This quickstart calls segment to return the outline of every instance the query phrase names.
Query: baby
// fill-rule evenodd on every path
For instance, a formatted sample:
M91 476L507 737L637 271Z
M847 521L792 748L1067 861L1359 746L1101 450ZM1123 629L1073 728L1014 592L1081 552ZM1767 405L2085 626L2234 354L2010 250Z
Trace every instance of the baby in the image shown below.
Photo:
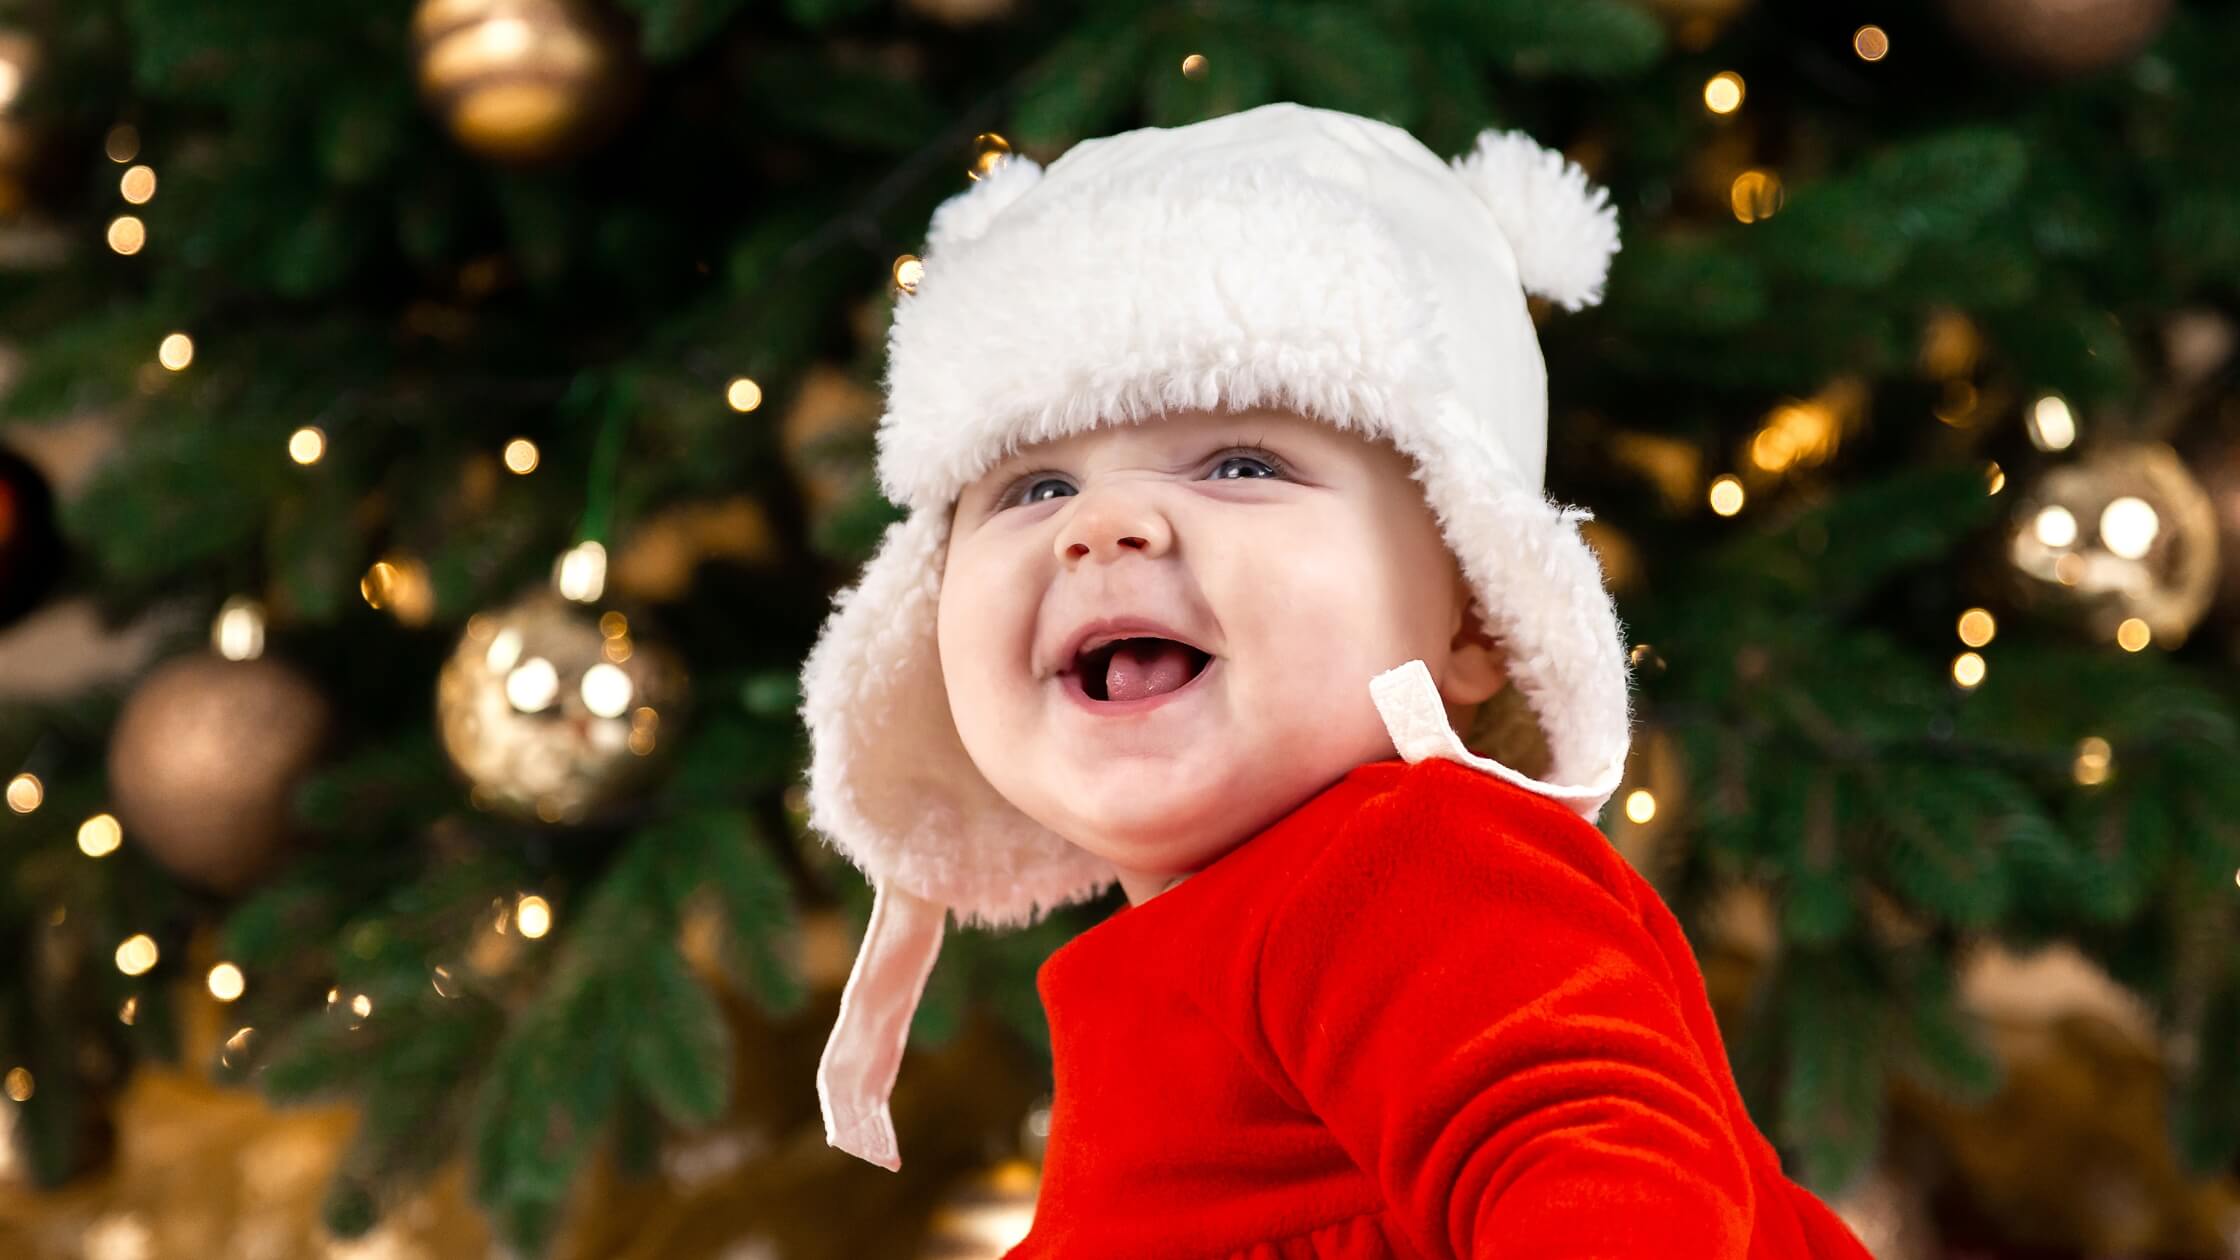
M1446 163L1390 124L1284 102L1177 129L1149 128L1081 143L1046 170L1015 156L934 213L921 283L896 308L877 461L883 492L905 507L855 586L842 592L803 674L812 825L873 879L875 907L817 1080L829 1142L892 1170L900 1158L886 1103L946 920L1013 926L1120 885L1128 904L1050 956L1037 977L1052 1033L1056 1088L1042 1187L1022 1260L1277 1260L1511 1256L1866 1257L1842 1221L1784 1172L1741 1105L1690 948L1669 911L1592 824L1621 780L1631 723L1623 636L1579 520L1544 497L1546 382L1526 293L1575 309L1596 302L1617 242L1614 212L1581 171L1520 133L1483 133L1471 153ZM1461 737L1500 698L1522 702L1540 736L1533 755L1484 756Z

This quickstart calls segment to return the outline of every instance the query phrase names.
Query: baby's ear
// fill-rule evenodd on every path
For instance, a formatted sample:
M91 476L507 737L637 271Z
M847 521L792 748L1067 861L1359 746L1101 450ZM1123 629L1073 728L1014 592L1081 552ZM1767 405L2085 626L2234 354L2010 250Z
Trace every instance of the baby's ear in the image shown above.
M1473 598L1466 603L1451 643L1446 668L1440 682L1443 699L1451 705L1473 705L1481 703L1498 693L1507 684L1507 664L1505 652L1486 626L1477 601Z
M1042 166L1022 154L1014 153L980 176L970 187L944 200L931 215L927 231L926 250L928 260L939 256L946 248L973 240L983 235L996 216L1041 180Z

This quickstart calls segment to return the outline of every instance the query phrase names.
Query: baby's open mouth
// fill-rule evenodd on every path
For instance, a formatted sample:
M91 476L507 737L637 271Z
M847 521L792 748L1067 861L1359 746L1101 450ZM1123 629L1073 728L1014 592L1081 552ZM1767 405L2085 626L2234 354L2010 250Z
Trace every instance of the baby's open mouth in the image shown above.
M1084 692L1095 701L1128 701L1145 699L1181 688L1203 671L1211 656L1189 645L1165 638L1137 637L1117 640L1080 654L1070 671L1079 677Z

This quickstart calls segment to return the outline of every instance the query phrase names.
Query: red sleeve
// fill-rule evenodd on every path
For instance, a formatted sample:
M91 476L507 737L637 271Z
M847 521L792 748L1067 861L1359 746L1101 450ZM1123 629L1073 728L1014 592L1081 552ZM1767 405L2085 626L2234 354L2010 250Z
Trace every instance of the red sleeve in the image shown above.
M1669 960L1640 921L1623 858L1590 823L1570 812L1446 778L1439 767L1420 767L1364 805L1310 864L1273 914L1258 965L1258 1012L1274 1058L1432 1256L1743 1258L1749 1247L1754 1210L1752 1173L1722 1110L1722 1092L1686 1027Z

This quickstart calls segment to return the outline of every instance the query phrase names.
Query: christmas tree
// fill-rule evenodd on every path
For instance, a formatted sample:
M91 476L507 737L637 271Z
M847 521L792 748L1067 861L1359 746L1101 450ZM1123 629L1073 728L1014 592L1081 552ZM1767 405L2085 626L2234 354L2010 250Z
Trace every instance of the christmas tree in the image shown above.
M1932 1231L2003 1245L2211 1252L2240 1148L2240 709L2240 399L2233 319L2240 304L2240 10L2229 4L1960 0L1876 6L1705 0L1215 0L1046 4L1023 0L381 0L0 1L0 1016L0 1241L14 1254L243 1254L259 1221L275 1254L449 1254L478 1236L525 1255L818 1255L1001 1254L985 1220L1027 1211L1049 1070L1034 969L1112 900L1013 933L953 932L919 1013L896 1115L914 1162L900 1179L825 1148L811 1076L870 892L806 825L797 672L830 603L898 512L869 475L886 329L935 206L1016 153L1048 163L1079 139L1292 100L1384 119L1455 155L1485 127L1524 128L1610 189L1624 239L1601 307L1535 311L1551 377L1549 492L1582 506L1634 647L1637 753L1602 827L1676 909L1700 950L1750 1108L1798 1178L1840 1204L1884 1255L1934 1255ZM2055 1169L2065 1065L2121 1061L2020 1051L2000 992L2046 993L2049 957L2098 997L2033 1017L2068 1036L2088 1009L2136 1041L2148 1143L2083 1184ZM250 1169L222 1212L200 1191L153 1195L159 1146ZM252 1154L286 1137L318 1175L256 1183Z

